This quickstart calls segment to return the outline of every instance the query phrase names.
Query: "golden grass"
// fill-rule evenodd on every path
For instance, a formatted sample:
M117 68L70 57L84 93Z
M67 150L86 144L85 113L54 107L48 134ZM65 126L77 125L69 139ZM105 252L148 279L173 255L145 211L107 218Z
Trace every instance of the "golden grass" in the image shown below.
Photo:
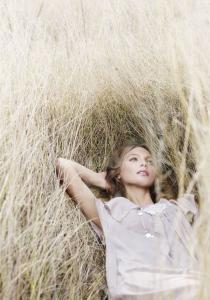
M103 170L108 156L114 147L129 138L144 139L157 157L165 178L160 184L160 193L175 196L187 190L198 194L201 213L199 221L195 229L202 255L202 269L206 275L198 299L210 299L210 257L209 253L210 245L210 132L209 119L210 105L209 96L210 76L209 3L202 0L198 2L161 0L157 1L81 1L53 0L49 2L26 0L15 1L3 0L0 5L1 40L0 57L1 70L0 143L0 162L1 166L0 191L0 299L101 299L106 292L105 284L104 253L91 231L84 217L59 185L55 173L55 160L58 156L75 160L94 170Z

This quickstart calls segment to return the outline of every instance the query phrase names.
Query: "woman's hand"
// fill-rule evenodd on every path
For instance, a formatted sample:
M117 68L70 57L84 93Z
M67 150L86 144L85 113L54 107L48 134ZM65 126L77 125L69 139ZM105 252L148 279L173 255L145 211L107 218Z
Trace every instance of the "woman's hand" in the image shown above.
M71 162L67 160L60 157L58 158L57 158L55 162L56 168L56 174L59 179L60 184L62 185L64 181L65 172L68 167L67 163Z
M102 184L101 188L107 191L108 193L111 189L111 186L110 185L105 178L106 176L106 171L102 171L104 172L99 172L98 175L100 176Z

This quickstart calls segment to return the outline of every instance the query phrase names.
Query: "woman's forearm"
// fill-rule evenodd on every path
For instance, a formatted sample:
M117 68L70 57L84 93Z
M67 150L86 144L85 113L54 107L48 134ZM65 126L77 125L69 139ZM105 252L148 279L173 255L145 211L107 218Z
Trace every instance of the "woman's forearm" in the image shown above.
M68 166L73 166L76 171L81 178L86 184L90 186L94 186L98 187L102 189L106 189L107 187L107 185L105 179L103 175L103 172L99 173L93 171L75 161L62 158L58 158L59 162L59 165L64 169L68 169Z
M71 162L73 166L84 182L88 184L89 185L95 186L97 187L101 187L102 183L100 175L92 170L82 165L75 161L71 161Z

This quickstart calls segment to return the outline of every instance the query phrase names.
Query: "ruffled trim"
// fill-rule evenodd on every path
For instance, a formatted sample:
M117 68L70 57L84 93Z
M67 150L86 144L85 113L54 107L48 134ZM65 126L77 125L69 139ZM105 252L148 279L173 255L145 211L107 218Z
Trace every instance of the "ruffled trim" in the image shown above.
M113 219L114 219L119 222L120 222L128 215L131 210L137 210L141 207L137 205L126 198L124 197L116 197L104 203L104 205L108 210ZM167 202L168 200L161 198L158 203L150 205L149 205L143 208L141 208L141 211L147 213L151 215L159 214L163 212L166 207Z
M124 197L118 196L120 197L115 197L108 201L104 203L105 208L109 211L109 213L113 219L114 219L119 222L125 217L134 206L133 207L132 202L130 203L128 203L124 201ZM121 201L121 203L118 202Z

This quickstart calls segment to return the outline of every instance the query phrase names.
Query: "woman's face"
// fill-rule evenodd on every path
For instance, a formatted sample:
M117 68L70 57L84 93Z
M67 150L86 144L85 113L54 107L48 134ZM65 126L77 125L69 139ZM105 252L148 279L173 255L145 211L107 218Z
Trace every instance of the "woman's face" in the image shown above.
M151 155L145 148L141 147L136 147L132 149L126 152L126 153L123 157L121 164L120 173L118 177L125 186L128 185L135 185L140 187L149 188L154 182L156 175L157 171L157 167L156 164Z

